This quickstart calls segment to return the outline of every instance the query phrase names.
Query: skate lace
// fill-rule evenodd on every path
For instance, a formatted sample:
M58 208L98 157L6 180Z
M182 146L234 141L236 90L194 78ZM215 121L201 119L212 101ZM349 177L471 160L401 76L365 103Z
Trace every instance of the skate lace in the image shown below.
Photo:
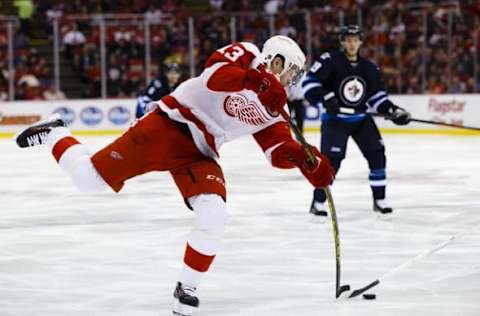
M48 135L48 131L45 131L38 133L27 137L26 139L29 146L41 145L45 143L46 136Z
M182 285L182 289L184 293L191 296L195 296L195 294L196 288L188 286L189 285Z

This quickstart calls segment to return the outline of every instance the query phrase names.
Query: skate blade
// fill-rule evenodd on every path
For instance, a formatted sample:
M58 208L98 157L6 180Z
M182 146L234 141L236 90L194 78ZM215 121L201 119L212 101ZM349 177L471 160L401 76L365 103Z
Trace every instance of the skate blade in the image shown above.
M191 316L195 308L195 307L188 305L183 304L178 301L177 300L174 304L173 311L172 309L172 314L176 316Z
M319 224L323 224L329 221L329 217L327 216L321 216L315 215L310 213L310 222L313 223Z

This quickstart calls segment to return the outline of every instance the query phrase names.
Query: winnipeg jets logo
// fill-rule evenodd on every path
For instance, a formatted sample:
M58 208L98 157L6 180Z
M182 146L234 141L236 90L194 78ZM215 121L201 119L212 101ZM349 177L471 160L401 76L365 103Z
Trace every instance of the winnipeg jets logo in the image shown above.
M242 122L246 124L257 126L264 124L271 119L263 112L261 107L251 100L249 101L244 95L240 94L235 94L227 97L224 102L224 109L227 115L238 118Z
M366 91L366 85L365 81L361 78L356 76L350 76L343 80L340 87L340 96L343 102L347 105L355 106L359 104L363 99L365 95Z

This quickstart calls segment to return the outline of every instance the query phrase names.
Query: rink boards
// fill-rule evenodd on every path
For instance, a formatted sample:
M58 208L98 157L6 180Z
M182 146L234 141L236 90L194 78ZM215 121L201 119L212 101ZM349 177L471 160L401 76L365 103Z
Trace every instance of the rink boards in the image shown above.
M104 135L120 133L128 127L135 118L136 99L91 99L89 100L35 101L0 102L0 137L11 137L14 133L39 120L45 119L53 113L59 113L75 133L86 135ZM474 126L480 126L480 94L459 94L457 95L392 95L392 102L410 111L415 118L459 125ZM397 126L383 119L376 119L379 126L383 132L390 133L452 134L469 135L473 134L480 135L480 133L461 129L455 129L427 124L412 123L406 126ZM319 121L320 113L319 109L311 106L306 110L305 131L318 131L320 125Z

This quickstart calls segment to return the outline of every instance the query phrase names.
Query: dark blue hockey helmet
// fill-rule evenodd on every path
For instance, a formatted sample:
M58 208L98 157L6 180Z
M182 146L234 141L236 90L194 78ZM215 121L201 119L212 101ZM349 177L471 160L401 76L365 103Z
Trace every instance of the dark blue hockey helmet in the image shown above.
M340 42L344 41L345 37L348 36L358 36L361 42L363 39L364 35L362 29L357 25L345 25L347 26L342 26L340 31L339 34L339 40Z

